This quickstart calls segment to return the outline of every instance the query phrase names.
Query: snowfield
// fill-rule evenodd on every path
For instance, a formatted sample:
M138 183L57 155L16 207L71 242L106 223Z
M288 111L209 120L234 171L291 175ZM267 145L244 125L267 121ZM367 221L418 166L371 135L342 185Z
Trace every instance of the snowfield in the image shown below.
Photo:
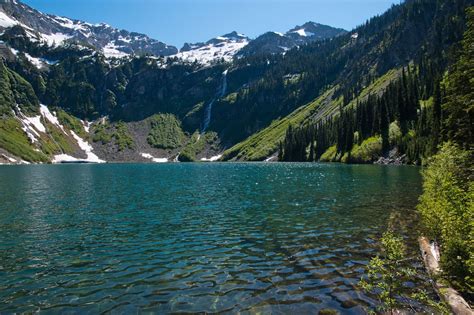
M151 155L152 154L144 153L140 153L140 155L144 158L151 160L156 163L167 163L169 160L166 158L156 158Z
M63 153L54 156L51 163L77 162L98 163L104 163L106 162L93 153L93 146L80 137L73 131L66 131L63 125L60 124L55 112L51 112L46 105L40 104L40 115L32 117L28 117L22 113L19 107L17 105L15 115L22 125L22 129L29 139L32 144L38 143L41 137L41 134L48 137L47 129L41 120L45 120L57 127L67 136L72 136L77 143L80 149L87 155L87 159L79 159Z
M190 44L191 51L182 51L177 54L169 57L176 57L179 59L189 62L197 62L203 65L209 65L214 61L223 59L227 62L232 61L233 57L243 48L249 44L249 39L241 34L235 32L230 34L222 36L219 36L209 41L203 45Z
M223 155L216 155L218 156L214 156L208 159L209 158L202 158L201 161L206 162L215 162L219 160L220 160L220 157L221 159Z

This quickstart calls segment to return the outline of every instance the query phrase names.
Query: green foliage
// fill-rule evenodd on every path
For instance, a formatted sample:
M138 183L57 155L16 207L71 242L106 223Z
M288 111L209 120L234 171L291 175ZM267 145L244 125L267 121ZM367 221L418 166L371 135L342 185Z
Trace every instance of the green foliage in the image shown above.
M122 151L126 149L134 149L134 141L128 130L126 123L122 122L119 122L114 125L105 122L93 126L93 133L92 140L95 142L100 142L105 145L112 142L116 145L119 151Z
M381 239L381 244L382 254L372 258L367 267L367 275L366 279L362 279L359 284L364 291L375 294L378 297L380 304L377 308L378 312L394 314L396 310L411 306L414 299L431 307L441 313L450 314L444 305L433 301L429 298L425 291L418 289L411 289L404 284L410 282L416 274L415 270L409 266L406 257L406 251L403 239L392 232L388 230Z
M337 149L336 145L330 147L321 155L320 160L322 162L333 162L337 161Z
M462 48L457 62L453 66L447 77L446 84L446 101L443 105L443 109L445 116L443 127L444 138L454 141L468 150L472 144L472 139L474 139L474 6L467 9L467 29L464 34L464 38L462 42Z
M251 136L247 139L224 152L223 160L236 160L261 161L277 151L279 147L279 143L285 138L285 135L290 125L300 125L316 113L317 109L332 96L334 89L330 89L316 100L305 106L301 107L286 117L272 122L270 126Z
M30 143L27 137L21 128L21 125L19 121L13 117L3 116L0 120L0 146L7 151L16 156L17 156L26 161L33 162L46 162L50 160L44 153L35 151L34 147Z
M403 136L398 122L396 120L389 125L389 141L392 146L397 144L401 142L402 140L402 136Z
M397 307L403 306L396 298L405 295L405 289L404 282L409 281L414 276L415 272L413 269L407 267L403 262L405 255L405 248L402 238L396 236L390 232L386 232L381 239L381 243L383 255L372 258L367 269L367 280L361 280L360 285L366 292L376 292L380 302L379 310L389 312L393 314Z
M450 143L446 143L441 148L439 153L429 160L429 165L423 173L424 181L423 187L424 191L418 207L427 236L441 243L441 265L448 278L454 285L463 290L472 290L474 286L474 236L473 232L474 210L473 158L472 151L465 151Z
M197 161L197 155L202 152L207 145L213 145L219 136L214 132L208 132L201 136L197 130L192 136L189 142L180 153L179 158L179 162L193 162Z
M122 122L118 122L115 126L115 131L113 135L115 142L118 147L119 151L122 151L126 149L133 149L134 147L134 142L128 130L126 123Z
M174 149L182 146L183 142L185 138L185 135L181 127L181 123L174 115L170 114L158 114L150 117L149 121L151 128L151 130L147 138L148 143L153 147L161 149Z
M39 145L42 152L48 155L52 155L62 153L66 153L68 154L73 153L74 149L75 140L69 137L60 129L55 125L46 120L44 118L42 122L45 127L47 131L47 135L41 135L39 141Z
M62 125L73 131L79 136L85 140L88 136L81 121L77 118L71 115L70 115L63 110L59 108L56 112L58 120L60 123Z
M349 161L353 163L368 163L372 162L382 155L382 139L379 135L379 137L371 137L363 141L361 145L355 144L350 153Z
M0 60L0 115L5 114L10 114L17 104L24 114L29 114L38 113L39 102L30 84L23 78L15 72L5 66L2 60Z
M110 143L112 139L112 130L111 126L107 123L100 123L96 125L93 125L93 134L92 138L93 142L100 142L105 145L106 144Z

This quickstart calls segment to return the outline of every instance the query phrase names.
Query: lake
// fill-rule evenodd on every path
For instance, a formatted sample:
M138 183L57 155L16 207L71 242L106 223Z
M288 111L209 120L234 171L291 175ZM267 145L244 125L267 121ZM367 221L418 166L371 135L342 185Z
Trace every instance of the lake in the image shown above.
M138 312L161 313L179 312L312 313L329 308L345 314L363 314L365 305L373 305L375 301L358 290L356 286L368 261L378 250L376 241L389 225L395 224L407 237L412 253L417 251L411 229L413 214L421 188L420 168L369 165L216 163L212 164L135 164L0 166L0 313L43 311L47 313L134 313Z

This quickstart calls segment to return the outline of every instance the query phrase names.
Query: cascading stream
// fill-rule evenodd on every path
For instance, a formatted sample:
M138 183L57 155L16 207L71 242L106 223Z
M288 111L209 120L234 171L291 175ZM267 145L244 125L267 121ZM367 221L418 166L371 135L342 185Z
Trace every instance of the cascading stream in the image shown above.
M227 77L228 69L222 73L222 80L218 90L215 96L207 106L205 110L205 114L203 123L202 125L201 134L205 133L209 126L211 120L212 112L212 107L216 100L224 96L226 92L227 88Z

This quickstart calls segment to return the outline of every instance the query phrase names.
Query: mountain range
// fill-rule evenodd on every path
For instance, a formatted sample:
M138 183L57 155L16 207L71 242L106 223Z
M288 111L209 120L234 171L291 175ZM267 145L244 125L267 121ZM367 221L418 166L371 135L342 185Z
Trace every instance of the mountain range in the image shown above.
M205 43L187 43L179 50L173 46L139 33L116 29L104 23L94 24L68 18L42 13L16 0L0 0L0 30L17 26L23 29L30 41L44 43L50 46L56 46L68 43L81 43L93 47L102 53L108 58L119 58L134 55L172 56L191 62L197 61L206 64L223 58L228 62L243 48L251 43L252 48L246 50L245 54L253 53L282 52L308 42L334 37L345 33L346 31L311 22L296 27L285 34L273 33L285 39L277 38L270 42L267 37L261 36L253 40L234 31L228 34L211 39Z
M419 115L425 115L433 102L436 84L456 58L451 52L459 43L466 28L466 9L473 4L471 0L457 0L452 3L446 0L409 0L394 6L382 15L373 18L351 32L311 22L296 26L285 33L269 32L252 39L235 31L200 43L186 43L180 50L143 34L117 29L105 24L95 24L42 13L16 0L0 0L0 163L121 162L134 161L147 162L241 160L315 160L331 150L336 151L331 160L341 160L345 154L350 154L354 145L363 146L364 142L385 132L380 123L373 123L369 133L342 123L337 118L352 114L351 109L370 107L370 118L384 116L380 111L390 111L386 118L392 129L400 128L400 139L360 160L347 157L346 161L372 162L388 155L402 156L420 139L406 136L418 132ZM414 106L402 111L400 105L371 105L375 96L382 98L400 79L407 78L417 87L400 86L400 102L406 103L409 98ZM347 146L341 146L340 129L352 134ZM419 149L411 153L408 162L418 162L425 152ZM316 141L315 134L326 129L324 141Z

